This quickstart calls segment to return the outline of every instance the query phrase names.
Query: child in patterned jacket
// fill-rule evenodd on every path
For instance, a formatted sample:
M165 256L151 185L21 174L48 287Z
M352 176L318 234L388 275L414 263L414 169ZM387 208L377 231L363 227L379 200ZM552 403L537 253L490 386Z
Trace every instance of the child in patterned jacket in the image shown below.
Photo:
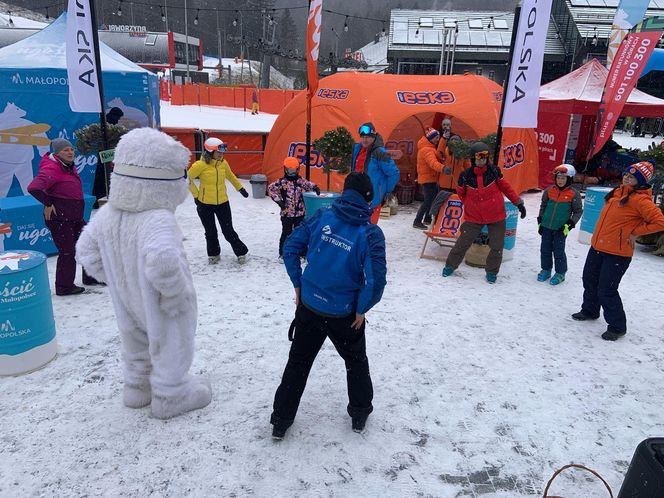
M283 163L284 171L284 176L268 186L268 193L272 199L279 205L282 225L282 231L279 243L279 261L283 264L283 246L285 241L297 226L301 224L306 214L303 195L304 191L313 191L320 196L320 190L317 185L299 176L300 161L294 157L286 157Z

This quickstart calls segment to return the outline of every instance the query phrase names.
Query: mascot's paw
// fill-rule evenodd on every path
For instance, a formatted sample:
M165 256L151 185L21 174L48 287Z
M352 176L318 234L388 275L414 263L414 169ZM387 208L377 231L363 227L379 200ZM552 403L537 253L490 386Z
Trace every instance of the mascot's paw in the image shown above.
M153 416L160 419L167 419L178 416L187 412L203 408L209 404L212 396L210 384L206 380L193 378L184 394L176 397L169 397L153 396L151 408Z
M142 385L126 384L125 383L123 393L123 399L124 405L130 408L142 408L151 404L152 396L151 389L149 384Z

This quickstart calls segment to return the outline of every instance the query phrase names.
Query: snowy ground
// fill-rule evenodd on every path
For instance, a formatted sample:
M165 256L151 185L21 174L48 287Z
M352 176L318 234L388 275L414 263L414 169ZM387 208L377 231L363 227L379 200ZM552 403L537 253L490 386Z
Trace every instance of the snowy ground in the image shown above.
M218 107L211 106L173 105L166 101L161 101L161 126L165 128L190 128L214 130L225 132L257 132L269 133L278 116L261 112L257 115L252 115L249 109L245 111L236 108Z
M376 405L364 434L352 433L347 413L344 365L328 342L313 368L296 421L283 442L272 442L268 421L272 402L288 353L287 329L294 311L292 287L276 256L280 225L276 205L268 199L245 199L231 191L236 230L251 249L247 265L239 266L225 242L220 265L208 267L202 229L191 201L177 209L198 293L200 316L194 372L210 378L214 389L213 403L205 409L165 422L151 418L149 409L131 410L122 406L118 335L107 289L93 289L77 297L53 297L60 353L46 368L24 376L0 379L2 433L0 440L0 496L235 496L282 497L407 496L512 498L539 496L554 470L570 462L583 463L601 472L617 493L637 443L647 437L663 435L662 398L664 304L660 295L664 261L639 248L620 288L629 321L627 337L613 344L600 339L605 322L577 323L568 316L579 309L582 291L580 274L588 246L578 243L576 230L568 237L569 279L557 288L537 281L539 240L534 220L540 194L525 194L529 217L519 224L515 258L504 263L496 286L485 283L482 270L462 265L453 278L441 278L442 262L418 259L424 236L411 226L417 204L400 207L399 214L380 222L388 241L388 283L383 300L368 315L367 341ZM577 471L567 471L550 491L568 497L604 497L603 486ZM55 258L49 258L49 272L53 283Z

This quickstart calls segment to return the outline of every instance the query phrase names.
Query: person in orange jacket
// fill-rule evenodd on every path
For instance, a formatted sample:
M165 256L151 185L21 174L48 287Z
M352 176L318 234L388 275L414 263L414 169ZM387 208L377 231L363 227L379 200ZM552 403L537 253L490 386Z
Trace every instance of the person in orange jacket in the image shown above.
M455 158L450 149L449 144L455 141L462 141L458 135L453 135L446 142L445 148L440 145L445 141L441 138L438 146L438 150L445 165L438 179L438 184L441 189L454 193L458 184L458 180L461 173L471 165L469 159L459 158Z
M417 212L416 217L413 223L413 227L419 229L427 229L427 225L431 222L431 216L429 212L433 201L437 194L439 189L438 184L438 177L444 167L441 161L441 158L436 148L440 140L440 133L436 130L432 128L428 128L422 138L418 141L417 164L417 181L422 187L424 196L424 200Z
M652 191L648 183L653 175L654 168L652 164L644 161L629 166L623 175L622 185L615 188L605 196L606 202L600 214L591 241L591 245L585 263L583 273L583 284L584 288L583 301L580 311L572 315L573 319L581 321L597 319L602 308L608 325L607 329L602 335L602 340L615 341L626 334L626 317L618 290L621 279L631 262L636 237L664 230L664 215L652 200Z

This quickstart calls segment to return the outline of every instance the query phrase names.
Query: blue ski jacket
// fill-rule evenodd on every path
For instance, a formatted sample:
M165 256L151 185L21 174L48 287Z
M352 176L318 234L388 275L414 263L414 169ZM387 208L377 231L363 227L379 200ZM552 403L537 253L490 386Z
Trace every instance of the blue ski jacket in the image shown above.
M320 209L294 231L286 241L283 250L284 264L295 289L300 288L300 299L306 307L325 316L338 317L356 313L364 314L381 300L386 281L386 260L384 235L378 226L370 224L371 209L360 194L353 190L346 190L330 207ZM307 264L303 274L299 257L306 252Z
M376 134L376 139L374 143L367 152L367 157L364 172L369 175L374 189L374 197L370 207L373 209L380 205L387 194L393 191L400 178L400 172L394 161L383 146L383 140L380 134ZM357 143L354 147L351 163L351 172L356 172L356 160L361 148L361 144Z

